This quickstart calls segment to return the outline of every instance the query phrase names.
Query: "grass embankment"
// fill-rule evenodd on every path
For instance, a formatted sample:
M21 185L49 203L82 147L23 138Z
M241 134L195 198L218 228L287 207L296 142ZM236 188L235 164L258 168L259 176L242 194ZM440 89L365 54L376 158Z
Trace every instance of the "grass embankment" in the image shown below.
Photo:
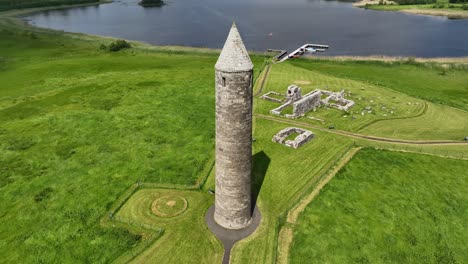
M467 183L467 171L468 161L453 160L423 155L363 149L347 164L321 192L299 218L295 228L293 245L290 258L291 263L315 262L320 263L340 263L344 262L375 263L385 262L406 263L467 263L466 246L468 242L466 225Z
M138 181L167 184L190 185L194 184L213 153L214 141L214 99L213 66L218 56L217 52L199 52L187 49L180 52L154 48L147 50L138 48L112 53L99 50L99 45L111 41L89 36L93 41L82 40L79 36L31 28L18 25L7 18L0 18L0 201L0 217L2 224L0 228L0 245L3 261L12 263L53 262L109 262L144 239L123 229L101 228L99 221L113 201L132 184ZM264 58L253 56L254 61L258 69Z
M385 0L381 1L377 0L362 0L353 4L354 6L369 9L383 11L396 11L414 14L427 15L439 16L443 16L452 19L464 19L468 18L468 3L450 3L446 0L439 0L434 3L422 4L401 5L394 2Z

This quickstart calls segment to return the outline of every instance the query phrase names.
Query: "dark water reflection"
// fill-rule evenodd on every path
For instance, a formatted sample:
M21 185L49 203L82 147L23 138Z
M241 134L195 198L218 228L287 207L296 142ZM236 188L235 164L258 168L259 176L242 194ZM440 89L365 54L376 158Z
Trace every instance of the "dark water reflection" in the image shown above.
M413 15L394 12L382 12L355 8L349 3L333 1L305 0L177 0L167 1L168 5L158 8L143 8L134 0L125 0L102 5L51 11L33 14L25 17L37 26L69 31L111 36L148 42L153 44L168 45L181 45L201 47L221 48L231 23L234 19L240 29L248 49L260 51L270 48L287 49L291 50L307 42L329 44L332 48L325 54L332 55L372 55L377 54L430 57L449 56L468 56L468 20L450 20L445 18Z

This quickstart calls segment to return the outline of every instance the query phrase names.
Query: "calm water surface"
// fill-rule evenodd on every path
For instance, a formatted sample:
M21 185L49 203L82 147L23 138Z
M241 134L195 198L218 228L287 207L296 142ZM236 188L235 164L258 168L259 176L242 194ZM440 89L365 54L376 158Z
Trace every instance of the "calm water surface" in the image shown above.
M24 17L33 24L42 27L68 31L110 36L147 42L159 45L180 45L200 47L221 48L232 21L236 21L248 49L262 51L271 48L292 50L305 43L329 44L330 48L326 55L394 55L428 57L451 56L468 56L468 20L450 20L445 18L404 14L395 12L382 12L355 8L349 3L330 1L308 0L170 0L164 7L146 8L139 6L135 0L124 0L102 5L41 12Z

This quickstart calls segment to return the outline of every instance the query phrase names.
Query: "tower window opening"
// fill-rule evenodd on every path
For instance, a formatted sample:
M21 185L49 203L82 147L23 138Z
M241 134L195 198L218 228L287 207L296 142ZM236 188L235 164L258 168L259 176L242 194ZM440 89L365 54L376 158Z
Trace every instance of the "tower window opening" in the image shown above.
M222 86L225 87L226 85L226 78L224 77L222 77Z

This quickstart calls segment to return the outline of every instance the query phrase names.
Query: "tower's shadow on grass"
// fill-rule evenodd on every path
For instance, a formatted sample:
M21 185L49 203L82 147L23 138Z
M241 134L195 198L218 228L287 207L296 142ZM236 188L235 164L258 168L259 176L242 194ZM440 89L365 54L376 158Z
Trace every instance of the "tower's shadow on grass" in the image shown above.
M253 156L252 162L253 160L252 177L251 193L252 199L252 210L254 210L259 195L269 166L271 161L271 160L266 154L263 150L253 155Z

